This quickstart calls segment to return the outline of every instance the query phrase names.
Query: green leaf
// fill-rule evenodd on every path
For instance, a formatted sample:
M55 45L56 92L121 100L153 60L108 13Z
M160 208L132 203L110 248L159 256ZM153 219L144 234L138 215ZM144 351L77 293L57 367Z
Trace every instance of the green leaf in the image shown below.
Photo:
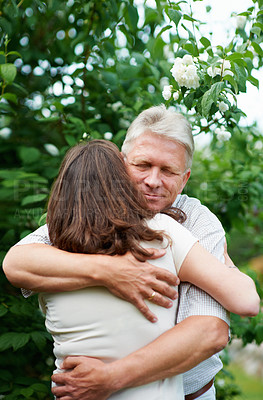
M16 104L17 104L17 96L15 94L11 93L4 93L4 94L0 96L0 99L3 98Z
M263 342L263 324L258 324L255 329L256 343L259 344Z
M11 84L14 80L16 76L17 72L17 70L14 64L8 63L0 65L0 75L7 84Z
M202 37L200 40L200 41L205 48L209 47L211 46L211 42L206 37Z
M242 92L246 92L246 86L247 74L245 68L237 62L234 62L235 75L236 75L238 86L240 91Z
M261 32L261 28L254 26L251 28L251 32L254 33L259 37L260 37Z
M238 94L238 85L235 79L232 75L225 75L223 78L224 81L228 81L231 85L233 88L235 92L235 94Z
M194 98L195 98L195 94L194 92L190 92L187 96L183 98L183 101L186 107L190 110L193 106Z
M7 306L5 306L1 304L0 307L0 317L4 316L7 312L8 310Z
M49 393L49 389L48 388L45 384L41 383L35 383L29 387L32 388L35 392L48 393Z
M176 25L177 27L182 17L182 13L179 11L172 9L168 9L167 12L168 17L169 15L170 20L174 22Z
M19 155L22 160L25 164L30 164L35 162L39 160L41 155L40 151L37 149L33 147L21 147L19 150Z
M21 204L23 206L30 204L32 204L37 203L46 199L48 195L46 194L37 194L35 195L30 195L23 198Z
M217 104L216 103L218 100L219 95L222 90L224 87L224 82L215 82L217 83L213 84L209 90L205 92L202 98L201 103L202 111L202 115L207 118L208 117L213 103Z
M19 348L23 347L27 344L30 339L30 335L27 333L8 332L0 336L0 351L3 351L9 348L13 348L14 351L18 350Z
M248 76L247 80L253 85L257 87L259 90L259 80L250 75L251 76Z
M7 56L11 55L15 55L20 58L22 58L21 54L19 52L15 51L11 51L7 53Z
M34 390L31 388L22 388L20 391L21 394L27 399L28 399L34 394Z
M76 145L77 141L76 140L73 136L69 135L65 135L65 139L69 146L73 146Z
M30 334L33 341L40 351L43 350L44 347L47 341L47 338L43 334L42 332L34 331L36 332L31 332L31 334Z
M126 17L125 19L131 31L134 32L137 30L138 19L139 19L137 8L129 4L128 3L127 10L128 12Z
M255 42L251 42L251 44L256 52L262 57L263 57L263 51L261 47L258 43Z
M38 225L41 226L46 224L46 221L47 213L44 213L40 218L38 222Z
M158 34L157 37L161 36L162 34L163 33L168 30L172 28L172 25L168 25L163 28L161 30Z

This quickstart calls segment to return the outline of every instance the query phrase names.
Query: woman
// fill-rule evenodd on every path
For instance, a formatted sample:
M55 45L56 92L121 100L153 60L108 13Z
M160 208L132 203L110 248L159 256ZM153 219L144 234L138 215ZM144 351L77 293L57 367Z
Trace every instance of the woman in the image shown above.
M130 181L122 158L116 146L108 141L95 140L83 145L78 145L68 152L61 166L58 178L53 186L48 207L47 219L50 238L53 245L61 249L72 252L116 255L130 251L139 259L144 259L152 254L147 248L166 248L165 256L151 262L178 275L181 280L188 281L200 287L218 300L225 308L237 313L241 310L244 303L251 299L244 299L243 282L247 283L247 277L239 272L224 266L201 247L193 236L174 219L181 220L186 218L180 210L166 211L170 216L148 210L144 198ZM123 357L147 344L167 330L173 327L177 305L175 300L172 308L166 309L151 303L150 307L158 318L158 322L153 324L146 320L134 306L114 296L105 287L96 287L76 291L56 294L43 294L39 295L41 307L46 315L46 325L54 340L54 351L57 369L67 355L86 355L110 362ZM173 399L176 392L178 400L184 399L181 375L135 388L123 390L112 395L110 399L137 400L143 398L154 400Z

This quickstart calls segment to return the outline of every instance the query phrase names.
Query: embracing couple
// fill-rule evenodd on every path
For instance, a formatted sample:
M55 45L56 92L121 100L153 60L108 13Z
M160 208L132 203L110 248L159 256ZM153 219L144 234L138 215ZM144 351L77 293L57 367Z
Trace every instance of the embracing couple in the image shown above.
M218 219L196 199L181 194L190 176L194 145L191 127L184 116L162 106L156 106L142 112L134 121L128 130L121 152L110 142L97 140L75 146L66 155L52 189L48 206L47 224L23 239L8 252L3 264L6 275L13 285L25 288L24 293L38 292L41 309L45 315L47 329L53 335L56 370L52 378L53 384L52 391L58 400L103 400L108 398L122 400L211 400L215 399L214 377L222 367L218 352L226 346L229 336L229 311L246 316L255 316L259 310L259 299L253 281L234 266L226 251L225 233ZM179 297L176 289L179 282Z

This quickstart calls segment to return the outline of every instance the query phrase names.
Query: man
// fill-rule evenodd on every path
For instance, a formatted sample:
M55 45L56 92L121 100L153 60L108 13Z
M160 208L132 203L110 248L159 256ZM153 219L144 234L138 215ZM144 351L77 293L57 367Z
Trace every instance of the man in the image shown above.
M220 305L204 292L188 284L181 284L179 309L176 326L149 345L124 359L106 365L97 360L81 357L69 357L64 363L63 367L70 371L51 378L60 385L53 389L53 393L62 400L75 399L104 400L112 393L122 388L138 385L184 372L184 388L187 400L200 399L215 399L213 380L215 374L221 369L222 364L217 355L212 355L227 345L229 319L227 313ZM149 108L140 114L130 126L122 150L129 173L142 191L150 208L154 210L161 210L172 205L181 208L188 217L184 224L198 239L205 248L223 261L225 239L222 227L216 217L196 199L191 199L181 193L190 176L190 170L194 147L191 127L184 117L162 106ZM162 306L169 307L170 301L165 295L172 299L177 295L171 286L177 284L176 279L146 263L140 263L130 255L112 257L95 255L72 254L48 246L47 227L39 229L10 250L5 259L4 266L7 277L14 285L37 291L63 291L79 289L88 286L100 285L105 286L113 293L131 302L149 319L153 322L155 317L143 301L148 298Z

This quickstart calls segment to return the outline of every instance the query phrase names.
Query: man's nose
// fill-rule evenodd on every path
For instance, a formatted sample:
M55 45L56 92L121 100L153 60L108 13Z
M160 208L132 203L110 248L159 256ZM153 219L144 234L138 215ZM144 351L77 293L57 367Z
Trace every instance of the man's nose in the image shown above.
M159 168L155 167L157 168L152 168L147 171L147 174L144 180L144 183L150 187L152 188L156 188L160 186L162 182L161 179L161 174Z

